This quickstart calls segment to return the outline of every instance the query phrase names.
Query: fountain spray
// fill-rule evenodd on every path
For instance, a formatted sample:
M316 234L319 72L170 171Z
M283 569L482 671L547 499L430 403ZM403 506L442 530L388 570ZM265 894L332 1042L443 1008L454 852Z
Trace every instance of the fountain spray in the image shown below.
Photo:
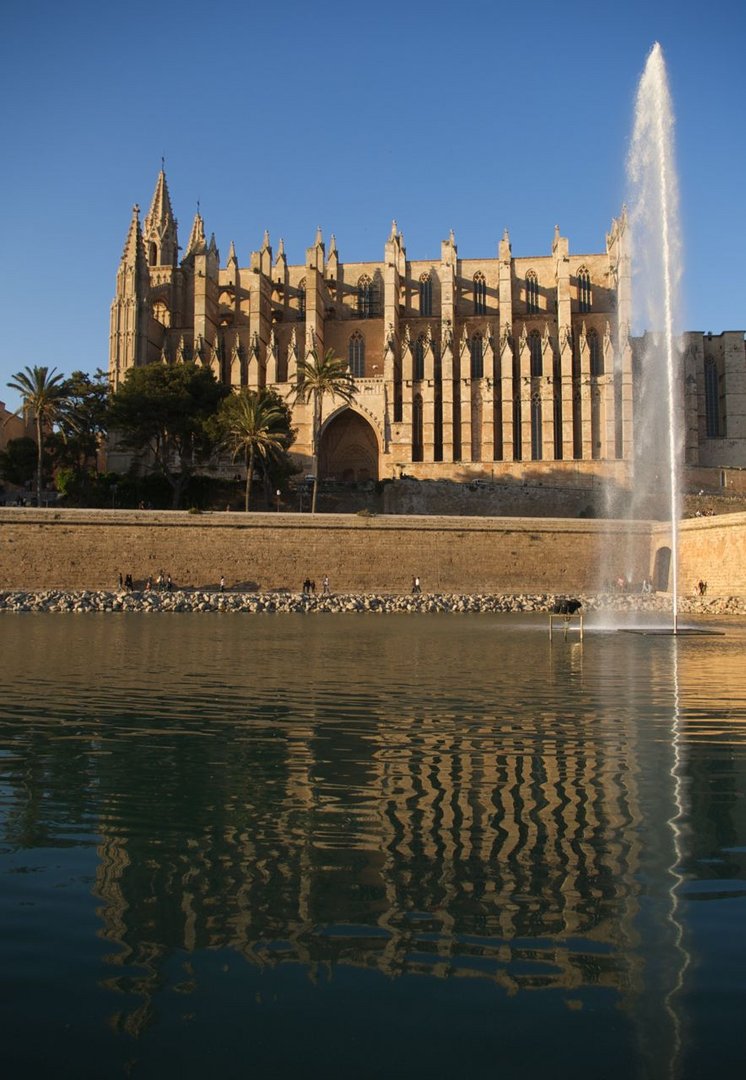
M638 332L644 326L651 329L642 358L642 386L637 405L636 438L643 451L635 456L635 488L643 488L647 498L659 484L657 469L666 463L671 532L671 576L673 632L677 632L678 610L678 542L680 511L680 491L679 464L682 451L681 358L677 340L678 290L682 264L677 175L674 162L674 116L661 44L655 43L648 57L638 88L635 109L635 120L627 167L632 194L630 209L633 267L633 318ZM660 396L661 381L665 390L666 422L661 424Z

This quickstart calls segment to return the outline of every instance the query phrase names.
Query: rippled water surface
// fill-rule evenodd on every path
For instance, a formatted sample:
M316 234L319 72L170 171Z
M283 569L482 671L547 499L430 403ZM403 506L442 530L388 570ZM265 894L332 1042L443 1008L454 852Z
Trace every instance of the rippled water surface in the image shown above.
M746 1047L746 627L722 624L723 636L672 638L590 630L549 641L545 617L138 615L2 616L0 722L0 1065L13 1077L540 1077L697 1077L741 1074Z

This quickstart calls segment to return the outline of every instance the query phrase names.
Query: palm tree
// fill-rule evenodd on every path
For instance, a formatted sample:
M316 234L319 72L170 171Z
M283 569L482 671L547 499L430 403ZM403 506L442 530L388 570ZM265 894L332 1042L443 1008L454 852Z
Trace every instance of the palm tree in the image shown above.
M233 460L243 453L246 464L245 511L249 511L251 485L253 480L255 460L257 455L265 460L286 449L291 437L288 421L287 407L275 395L264 390L245 390L226 398L221 405L219 423L222 433L221 441L233 454Z
M319 438L321 426L323 400L328 394L332 399L339 398L348 404L354 400L357 390L354 378L349 369L347 361L336 356L333 349L328 349L322 359L316 349L312 349L306 358L298 363L298 383L290 392L295 402L301 401L306 404L313 402L312 450L313 462L313 487L311 512L315 514L318 483Z
M25 367L22 372L16 373L7 386L21 394L22 402L21 411L26 419L32 414L35 422L37 449L37 505L41 507L42 499L43 442L45 430L48 430L68 405L63 375L45 366Z

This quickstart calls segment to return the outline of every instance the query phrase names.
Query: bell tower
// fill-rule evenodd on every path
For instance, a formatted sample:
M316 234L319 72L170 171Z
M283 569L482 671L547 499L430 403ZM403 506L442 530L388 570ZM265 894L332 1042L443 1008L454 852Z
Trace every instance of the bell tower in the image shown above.
M115 297L111 307L110 330L109 373L113 388L117 387L129 368L147 363L147 351L149 308L149 277L142 232L139 219L139 206L135 204L117 275Z

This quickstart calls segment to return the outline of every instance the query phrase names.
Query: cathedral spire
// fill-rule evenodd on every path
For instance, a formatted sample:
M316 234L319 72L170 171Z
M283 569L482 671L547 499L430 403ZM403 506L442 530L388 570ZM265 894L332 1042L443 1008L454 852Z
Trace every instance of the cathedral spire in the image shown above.
M140 258L144 258L144 252L142 234L139 218L140 208L138 204L134 204L132 210L132 214L122 256L121 263L131 268L135 266Z
M149 265L159 265L172 266L176 265L178 249L177 230L177 222L173 213L165 172L163 166L158 175L149 211L144 222L144 240L146 253Z
M198 209L195 216L185 254L185 258L191 255L204 253L206 250L206 242L204 226L204 222Z

